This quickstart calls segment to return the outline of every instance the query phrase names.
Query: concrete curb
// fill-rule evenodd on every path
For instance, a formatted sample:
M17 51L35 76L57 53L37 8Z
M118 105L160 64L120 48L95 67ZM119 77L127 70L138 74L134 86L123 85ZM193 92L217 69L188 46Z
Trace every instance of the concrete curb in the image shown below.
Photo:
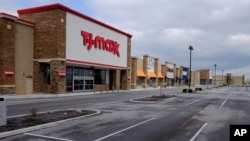
M102 92L91 92L81 93L83 92L77 93L73 93L73 92L71 93L54 94L44 94L46 93L32 94L19 95L15 94L7 94L0 96L1 97L8 101L19 100L30 99L35 98L33 99L40 98L53 98L66 97L81 96L97 94L106 94L106 92L100 93ZM160 90L160 88L140 88L136 89L124 90L114 91L110 91L107 93L122 92L130 92L143 91ZM165 87L167 88L162 88L163 90L166 89L181 88L183 87Z
M42 129L47 128L61 124L66 122L71 121L82 118L86 118L92 116L98 115L101 114L101 111L94 110L92 110L97 112L92 114L91 114L77 117L63 120L58 121L54 122L52 122L48 123L35 126L33 126L25 128L15 130L11 131L5 132L0 133L0 138L3 138L11 136L20 134L33 131Z
M159 102L170 100L176 98L177 96L169 98L168 98L155 101L140 101L131 99L130 98L128 102L137 103L151 104L153 104Z
M156 103L158 101L141 101L130 99L129 102L135 103L139 103L150 104Z

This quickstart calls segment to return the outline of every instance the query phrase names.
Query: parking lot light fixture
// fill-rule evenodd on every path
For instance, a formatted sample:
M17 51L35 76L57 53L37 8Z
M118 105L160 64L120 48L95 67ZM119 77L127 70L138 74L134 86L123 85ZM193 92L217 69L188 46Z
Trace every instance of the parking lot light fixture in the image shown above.
M190 89L191 83L191 60L192 54L192 50L194 50L194 48L190 45L188 49L190 50L190 60L189 64L190 62L189 69L189 84L188 85Z

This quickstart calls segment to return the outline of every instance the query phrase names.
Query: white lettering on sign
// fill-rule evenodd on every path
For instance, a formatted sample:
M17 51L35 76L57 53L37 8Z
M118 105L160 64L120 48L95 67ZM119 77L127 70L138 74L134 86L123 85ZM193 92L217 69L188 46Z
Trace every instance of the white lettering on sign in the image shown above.
M14 75L14 72L12 71L4 71L4 74L10 76Z
M93 38L93 34L85 31L81 31L81 35L83 36L83 45L88 47L86 48L89 50L93 49L92 48L93 45L95 48L105 50L112 53L117 56L120 57L119 48L119 44L115 41L108 39L104 39L104 38L100 36L95 36L97 37Z
M66 73L64 72L58 72L58 76L66 76Z
M242 136L248 132L246 131L248 130L244 129L239 130L241 129L236 129L235 134L234 132L234 136Z

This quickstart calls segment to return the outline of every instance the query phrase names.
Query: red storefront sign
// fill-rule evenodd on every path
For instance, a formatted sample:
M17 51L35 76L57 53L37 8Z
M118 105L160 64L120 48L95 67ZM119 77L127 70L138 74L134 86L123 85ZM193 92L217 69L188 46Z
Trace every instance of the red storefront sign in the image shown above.
M4 71L4 75L9 76L13 76L14 74L14 72L12 71Z
M93 38L93 34L85 31L81 31L81 35L83 36L83 45L88 47L86 48L89 50L93 49L92 48L93 45L95 48L105 50L112 53L117 56L120 57L119 48L119 44L115 41L108 39L106 39L100 36L95 36L97 37Z
M64 77L65 75L66 77L66 73L64 72L58 72L58 76Z

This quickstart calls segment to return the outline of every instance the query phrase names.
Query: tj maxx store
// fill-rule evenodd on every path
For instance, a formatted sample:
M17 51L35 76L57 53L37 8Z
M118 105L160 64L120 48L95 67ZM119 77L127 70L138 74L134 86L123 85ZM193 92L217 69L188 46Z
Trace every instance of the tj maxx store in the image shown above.
M60 4L48 5L25 9L18 10L19 18L5 13L0 13L0 92L1 94L8 93L24 94L27 93L54 93L77 92L111 90L117 90L121 89L126 90L130 88L130 65L131 43L132 35L92 18L80 13Z

